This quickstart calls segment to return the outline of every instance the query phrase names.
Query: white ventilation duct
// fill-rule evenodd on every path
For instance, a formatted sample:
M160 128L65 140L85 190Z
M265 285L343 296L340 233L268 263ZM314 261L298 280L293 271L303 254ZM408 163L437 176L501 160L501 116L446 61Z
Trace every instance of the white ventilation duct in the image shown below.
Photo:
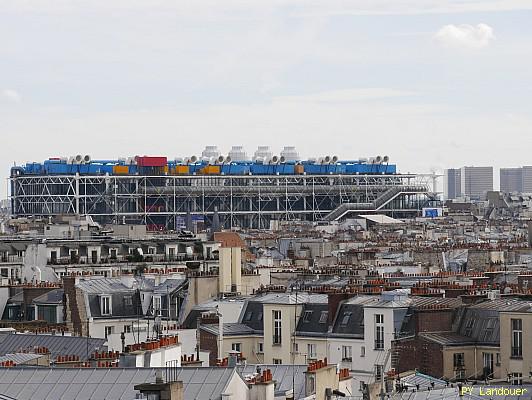
M260 162L264 162L271 159L273 154L270 149L269 146L259 146L257 150L255 152L253 157L253 161Z
M218 146L208 145L210 146L206 146L201 155L202 160L208 161L213 158L216 158L220 156L220 152L217 147Z
M293 162L301 160L299 154L294 146L285 146L281 152L280 154L282 158L283 156L285 161L286 162Z
M228 156L232 161L239 162L247 161L248 159L247 155L245 151L242 146L232 146L231 150L229 151Z

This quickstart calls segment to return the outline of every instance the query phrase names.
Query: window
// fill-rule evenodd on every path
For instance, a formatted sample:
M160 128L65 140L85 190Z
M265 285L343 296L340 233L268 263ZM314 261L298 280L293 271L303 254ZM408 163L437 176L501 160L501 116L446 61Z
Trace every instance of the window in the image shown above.
M360 353L360 357L365 357L365 346L361 346Z
M511 327L512 331L511 344L511 357L520 358L522 357L522 319L511 319Z
M307 350L308 358L311 359L316 359L317 357L317 348L316 344L310 344L310 342L307 346Z
M100 300L101 314L102 315L110 315L112 314L111 303L111 297L109 296L101 296Z
M342 361L347 361L351 362L352 360L352 347L350 346L342 346Z
M251 311L247 311L249 312L246 312L244 319L244 321L250 321L252 318L253 313Z
M382 314L375 314L375 349L378 350L384 349L384 315Z
M131 295L127 295L125 296L124 297L124 305L127 306L132 306L133 302L132 301L132 297Z
M259 342L258 345L258 351L256 351L260 354L261 354L265 351L264 350L263 342Z
M280 359L273 359L273 364L276 365L280 365L282 364L282 360Z
M494 362L493 353L488 353L482 352L483 358L483 373L484 379L489 379L493 378L493 372Z
M117 257L117 249L111 249L110 252L110 258L112 259L116 259Z
M131 326L129 325L125 325L124 328L123 332L126 333L131 333Z
M322 311L320 315L319 323L322 324L327 322L328 318L328 311Z
M293 353L298 354L299 350L299 347L297 342L293 342L292 345L292 349L293 349L292 351Z
M153 309L154 315L156 315L160 316L161 314L161 305L162 299L161 301L161 296L154 296L153 299Z
M347 326L347 325L349 322L350 318L352 314L351 312L344 312L343 317L340 324L343 327Z
M496 323L496 319L494 318L490 318L486 321L486 325L483 334L483 342L487 342L491 340L494 329Z
M308 381L307 379L308 385L308 393L315 393L316 389L315 375L308 375Z
M241 343L232 343L231 347L232 351L239 352L241 352Z
M281 327L282 329L281 311L277 310L272 311L273 317L273 344L281 344L282 336L282 334Z
M510 383L513 385L522 385L522 373L514 373L510 374Z
M114 326L106 326L104 327L105 333L105 339L107 339L109 335L113 333L114 331Z
M303 321L306 322L310 322L312 317L313 311L306 311L304 312Z
M382 378L382 370L383 366L381 365L375 365L375 379L376 381L380 381Z
M465 353L454 353L453 356L453 363L454 369L462 369L465 367L464 354Z
M465 331L465 336L469 336L469 338L472 334L475 323L475 319L471 318L467 321Z

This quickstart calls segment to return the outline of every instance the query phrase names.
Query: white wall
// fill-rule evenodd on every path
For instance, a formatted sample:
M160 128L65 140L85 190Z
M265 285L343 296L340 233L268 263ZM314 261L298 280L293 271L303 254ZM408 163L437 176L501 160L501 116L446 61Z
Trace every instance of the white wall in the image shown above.
M53 269L47 266L47 262L50 254L45 244L29 244L26 250L24 260L24 265L21 271L21 280L25 279L29 282L39 282L43 281L52 282L59 282L59 279L53 270ZM60 256L58 252L58 257Z

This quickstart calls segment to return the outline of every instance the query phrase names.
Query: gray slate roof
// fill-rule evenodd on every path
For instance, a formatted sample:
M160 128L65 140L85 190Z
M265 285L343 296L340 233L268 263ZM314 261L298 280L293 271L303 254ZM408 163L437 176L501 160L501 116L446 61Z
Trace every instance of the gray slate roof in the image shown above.
M92 294L105 294L127 292L133 291L136 289L129 288L120 281L120 279L114 278L97 278L93 279L85 279L80 280L77 286L85 292Z
M103 369L88 368L78 369L12 368L0 370L0 393L22 400L133 400L139 392L134 390L134 386L138 384L155 382L156 368L119 368ZM175 374L176 380L183 382L185 399L218 400L236 371L232 368L178 368Z
M53 358L59 355L78 355L81 360L87 360L89 355L96 350L103 350L106 339L80 337L76 336L45 335L31 334L24 334L2 333L0 336L0 355L19 352L22 350L33 350L34 347L44 347L48 348Z
M224 336L250 335L255 333L255 330L244 324L238 323L223 323L223 332ZM218 335L218 324L204 324L206 325L201 325L201 329L210 333L214 335Z
M168 293L172 293L173 291L181 286L187 281L185 277L180 279L168 279L154 288L154 294L165 295Z
M63 289L54 289L40 296L36 297L33 301L33 303L40 304L62 304L63 300L63 296L64 292Z
M295 383L294 391L296 399L300 399L305 397L305 376L304 372L308 369L306 365L268 365L264 364L259 366L263 372L263 370L270 369L272 373L275 384L275 397L281 397L288 391L292 390L293 383ZM257 365L248 365L246 366L237 366L237 370L241 376L251 375L256 372ZM295 382L292 381L295 377Z
M480 396L480 385L472 386L474 392L465 396L460 396L458 387L440 387L436 386L434 390L422 390L414 392L412 390L394 394L389 398L392 400L484 400L488 399L507 400L530 400L531 397L529 393L532 393L532 385L515 386L503 385L482 386L484 391L489 387L494 388L503 387L510 388L510 387L523 389L527 389L527 393L523 396L510 396L512 395L490 396L484 395Z
M0 357L0 363L6 361L12 361L18 365L26 363L26 362L34 360L45 356L41 354L27 353L14 353L12 354L8 354L1 356Z

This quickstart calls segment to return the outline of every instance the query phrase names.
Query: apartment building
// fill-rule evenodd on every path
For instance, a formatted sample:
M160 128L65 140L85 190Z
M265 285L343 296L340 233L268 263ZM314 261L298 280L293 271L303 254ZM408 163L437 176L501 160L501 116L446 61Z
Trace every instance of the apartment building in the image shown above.
M502 378L506 378L511 384L528 384L532 383L532 343L530 339L532 336L532 306L529 302L528 307L524 305L519 310L503 311L500 314L500 336L501 334L500 346Z
M391 367L391 350L393 340L400 336L413 305L434 303L441 300L434 298L423 298L409 297L405 291L394 291L376 295L355 295L339 294L271 293L250 299L244 307L238 322L223 324L223 341L219 338L220 327L218 321L202 324L200 328L200 340L202 350L208 350L219 357L225 357L232 352L239 352L249 363L286 364L305 364L327 358L329 362L350 370L353 377L353 389L360 395L365 385L378 382ZM211 355L211 363L217 360ZM460 300L452 299L453 304ZM220 345L224 348L218 351Z
M514 367L515 373L520 373L529 366L531 358L522 365L502 365L511 361L510 352L512 351L511 336L512 318L503 319L503 315L525 312L531 307L526 301L509 298L504 299L486 300L479 303L454 309L444 308L431 311L440 317L440 322L434 325L425 323L419 326L417 332L412 336L397 340L393 345L397 360L394 367L398 373L416 369L428 375L440 377L453 381L461 381L469 379L502 380L506 378L507 371ZM523 326L515 323L514 329ZM519 338L514 342L519 344Z

